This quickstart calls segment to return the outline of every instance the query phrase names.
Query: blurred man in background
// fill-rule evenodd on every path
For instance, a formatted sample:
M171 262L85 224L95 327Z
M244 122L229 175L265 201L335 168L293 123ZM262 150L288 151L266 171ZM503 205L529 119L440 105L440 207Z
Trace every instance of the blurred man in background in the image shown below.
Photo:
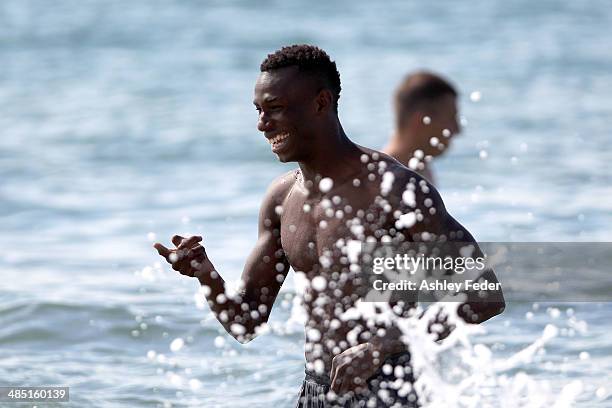
M408 75L399 86L396 91L394 100L395 116L395 131L387 145L382 151L392 156L406 166L429 180L432 184L436 184L431 165L432 159L442 154L449 147L452 137L460 132L460 126L457 119L458 114L457 103L457 91L448 81L433 73L424 71L420 71Z

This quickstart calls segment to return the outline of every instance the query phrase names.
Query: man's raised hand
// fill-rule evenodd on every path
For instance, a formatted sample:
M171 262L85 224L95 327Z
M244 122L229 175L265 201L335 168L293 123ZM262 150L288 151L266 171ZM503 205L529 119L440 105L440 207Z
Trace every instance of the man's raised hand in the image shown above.
M202 241L202 236L193 236L186 238L176 235L172 237L172 243L177 247L171 250L160 243L155 243L154 247L158 252L162 256L171 264L173 269L184 275L192 277L196 276L203 271L203 265L207 259L206 253L203 246L198 243Z

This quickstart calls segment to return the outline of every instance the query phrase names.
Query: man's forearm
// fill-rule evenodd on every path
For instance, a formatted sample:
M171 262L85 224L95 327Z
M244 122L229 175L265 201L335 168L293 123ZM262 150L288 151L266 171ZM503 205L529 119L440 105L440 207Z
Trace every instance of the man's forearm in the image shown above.
M472 290L466 293L467 297L467 301L459 306L457 313L465 322L475 324L481 323L503 312L505 308L505 301L501 287L492 269L488 269L482 273L483 274L474 281L480 283L493 283L498 285L498 289L485 291L479 290Z
M401 338L402 334L399 328L392 326L384 330L384 335L377 334L373 335L369 342L379 354L379 358L381 363L390 356L395 354L408 351L408 346Z
M227 294L225 281L208 260L208 264L205 268L201 268L195 275L203 288L209 305L212 311L228 333L229 333L241 343L247 342L253 338L257 327L266 322L269 311L264 307L259 307L246 299L246 293L242 292L232 296Z

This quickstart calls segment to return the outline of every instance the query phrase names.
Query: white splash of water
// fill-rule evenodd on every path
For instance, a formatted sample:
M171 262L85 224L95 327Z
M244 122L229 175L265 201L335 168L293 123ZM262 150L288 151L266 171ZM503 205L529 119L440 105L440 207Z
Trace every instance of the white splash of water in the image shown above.
M383 174L383 178L380 185L381 191L381 195L383 196L387 196L390 191L391 191L395 177L393 173L389 171L388 171Z
M485 333L484 326L467 324L457 313L459 302L439 302L424 310L419 307L413 317L398 319L387 302L357 302L353 307L342 314L341 320L365 319L369 324L395 324L403 333L402 338L409 347L416 380L413 386L419 398L419 402L423 408L461 408L486 406L508 408L569 408L583 391L583 384L579 381L569 382L559 394L554 392L546 381L539 381L522 371L514 372L518 368L527 367L543 347L558 336L560 330L552 324L547 325L540 336L534 342L508 358L499 357L485 344L473 343L477 336ZM456 326L448 337L440 341L435 340L436 336L427 329L433 319L441 315L446 316L446 323ZM385 369L390 372L396 368L390 366ZM599 390L599 395L604 395L606 390Z

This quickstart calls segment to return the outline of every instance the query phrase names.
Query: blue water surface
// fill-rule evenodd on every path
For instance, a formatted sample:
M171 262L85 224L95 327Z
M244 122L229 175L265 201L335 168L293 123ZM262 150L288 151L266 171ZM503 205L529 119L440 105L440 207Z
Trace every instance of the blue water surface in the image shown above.
M609 241L612 222L612 153L609 141L612 98L611 8L607 1L412 1L197 1L3 0L0 7L0 248L0 385L70 385L71 402L60 406L87 407L292 407L303 376L303 334L285 325L291 309L291 281L275 307L272 331L244 347L234 341L196 300L197 283L160 266L151 245L154 238L167 243L174 233L203 234L208 253L226 279L237 279L255 236L258 205L269 182L295 165L278 163L256 125L251 93L263 57L283 45L306 42L320 45L336 60L343 79L339 113L347 134L358 143L379 149L392 131L391 94L405 73L422 67L443 73L458 86L465 128L449 153L435 164L440 191L450 212L482 241ZM486 324L487 334L478 339L504 358L535 341L548 323L567 329L546 346L546 354L520 369L557 391L574 379L585 385L576 407L610 406L612 361L611 304L509 304L505 313ZM571 316L586 324L587 330L573 330ZM469 96L480 91L479 102Z

